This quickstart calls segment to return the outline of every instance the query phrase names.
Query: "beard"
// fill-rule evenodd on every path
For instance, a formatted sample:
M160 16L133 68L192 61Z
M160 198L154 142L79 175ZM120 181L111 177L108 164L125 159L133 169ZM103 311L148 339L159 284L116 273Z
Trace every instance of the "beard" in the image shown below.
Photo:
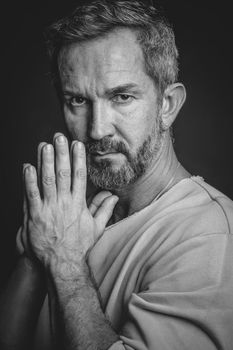
M151 164L153 159L156 157L161 147L161 143L163 134L163 129L161 125L161 121L158 117L159 121L157 127L155 126L152 131L134 154L129 150L125 144L121 141L112 140L112 138L107 136L98 141L86 141L87 161L87 168L88 176L94 186L101 189L112 190L122 189L127 186L134 183L144 174ZM114 169L111 159L103 159L97 162L94 160L92 155L98 152L107 152L105 153L117 152L122 153L125 157L125 162L118 169Z

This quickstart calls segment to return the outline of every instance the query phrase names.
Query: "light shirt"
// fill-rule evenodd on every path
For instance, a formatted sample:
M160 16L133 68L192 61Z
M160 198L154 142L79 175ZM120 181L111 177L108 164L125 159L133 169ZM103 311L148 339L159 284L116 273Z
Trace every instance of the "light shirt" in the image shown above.
M166 350L211 350L218 349L233 350L233 202L221 193L207 184L200 177L193 177L179 182L161 197L140 211L108 227L89 255L89 263L100 292L104 311L122 340L112 345L111 350L135 349ZM48 315L47 304L44 304L38 328L45 330L37 334L40 340L48 334Z

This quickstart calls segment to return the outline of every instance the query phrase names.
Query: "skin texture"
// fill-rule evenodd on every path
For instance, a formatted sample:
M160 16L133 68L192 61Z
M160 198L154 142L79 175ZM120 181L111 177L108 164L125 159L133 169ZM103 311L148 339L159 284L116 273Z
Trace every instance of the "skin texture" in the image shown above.
M36 171L31 165L27 166L24 172L29 211L28 228L28 239L31 249L46 271L48 282L49 295L52 307L52 319L56 320L56 309L61 309L61 320L63 335L61 340L67 349L87 349L91 338L87 335L93 332L94 346L109 347L118 338L103 315L96 291L91 280L86 260L87 253L102 233L112 213L115 203L119 199L108 192L103 192L95 197L88 209L86 203L86 167L85 148L81 142L74 142L71 150L72 164L72 170L70 165L68 142L62 134L54 138L54 145L44 145L41 151L41 181L42 185L41 192L38 187ZM103 340L97 329L102 329L107 335ZM92 300L92 308L88 313L87 300ZM57 328L57 321L53 326ZM56 339L58 334L55 328Z
M97 291L92 279L86 260L89 251L103 233L106 225L113 223L145 207L162 191L169 188L189 174L177 162L170 137L169 129L176 117L185 99L185 91L182 84L174 84L168 87L164 93L161 104L158 106L158 93L154 83L144 70L142 51L136 40L135 33L127 29L119 29L102 38L67 47L61 51L59 59L64 116L70 132L74 141L69 151L67 138L60 134L55 135L53 145L41 143L38 148L38 168L26 164L24 171L24 180L26 193L24 226L19 232L19 244L21 251L31 259L32 263L42 266L46 276L54 338L61 344L63 349L106 349L119 339L103 313ZM139 148L152 132L156 131L151 143L156 151L145 173L136 181L125 188L120 188L96 193L96 189L91 186L87 189L93 194L91 204L86 203L87 177L85 143L92 141L99 141L106 137L118 142L123 142L132 155L136 154ZM91 159L97 163L105 157L109 160L113 172L119 170L127 161L125 155L119 152L115 154L99 155ZM21 313L21 322L25 324L24 330L26 336L27 320ZM28 278L27 289L34 279ZM35 297L33 303L38 305L38 298Z
M112 136L124 140L133 153L141 145L147 135L150 134L151 127L157 122L155 117L157 112L157 93L153 81L144 73L142 52L136 41L135 34L128 30L126 38L124 32L120 31L108 37L87 43L76 45L63 49L60 55L60 70L62 90L65 98L64 111L65 119L73 138L77 138L83 142L89 137L96 140L101 139L106 136ZM135 88L129 89L125 88L123 93L114 93L110 94L111 89L124 85L135 84ZM74 98L70 101L66 93L69 92ZM138 130L137 126L139 122L142 128ZM121 162L122 158L116 161L116 163ZM130 51L130 55L126 54Z
M85 143L91 140L99 141L107 137L116 142L122 141L132 156L136 154L138 149L153 131L157 130L153 139L153 147L158 141L158 118L156 118L158 111L157 92L153 82L143 71L143 56L140 48L136 43L135 34L128 30L126 38L123 30L118 33L114 33L109 37L80 45L74 45L63 49L60 55L59 64L60 69L62 92L64 100L64 112L66 123L73 139L78 139ZM95 162L99 163L103 159L110 158L112 170L116 170L127 161L121 152L104 157L95 157ZM126 54L130 51L130 55Z
M59 64L61 83L61 93L63 97L63 110L67 126L73 139L77 139L85 143L93 141L97 142L109 137L113 141L123 143L132 156L136 155L139 148L153 133L151 144L154 155L150 160L146 172L130 186L110 189L121 198L113 215L122 218L146 206L166 185L177 166L177 161L174 153L169 134L169 128L176 117L185 99L185 90L181 84L174 84L168 88L164 94L161 105L158 105L158 91L152 79L145 73L143 56L142 51L136 39L135 33L127 29L118 29L105 37L80 44L76 44L63 48L59 57ZM97 164L106 159L111 162L112 171L117 172L127 161L125 155L121 153L117 153L100 157L91 157ZM180 177L186 171L180 167Z

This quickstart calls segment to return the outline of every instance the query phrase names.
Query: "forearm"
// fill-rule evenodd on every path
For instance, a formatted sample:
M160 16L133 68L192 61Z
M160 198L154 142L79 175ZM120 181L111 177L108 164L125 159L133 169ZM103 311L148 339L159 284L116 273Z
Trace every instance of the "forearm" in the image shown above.
M49 294L50 298L56 298L57 302L57 314L59 319L60 328L59 333L62 337L63 349L68 350L87 350L97 349L104 350L109 348L114 343L119 340L119 336L115 332L103 312L101 306L98 294L90 275L88 267L86 265L82 273L81 273L74 279L61 278L57 273L52 274L50 278L52 279L53 288L50 289Z
M0 341L1 349L7 350L10 349L25 349L29 344L33 334L38 317L45 295L45 286L43 272L38 266L33 263L25 256L21 256L18 261L16 266L5 288L2 292L0 298Z

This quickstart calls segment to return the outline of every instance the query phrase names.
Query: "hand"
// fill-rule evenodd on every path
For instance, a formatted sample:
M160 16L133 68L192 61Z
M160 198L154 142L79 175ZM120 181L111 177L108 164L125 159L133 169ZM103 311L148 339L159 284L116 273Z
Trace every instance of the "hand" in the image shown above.
M23 255L25 256L32 261L35 261L33 254L31 250L30 245L28 241L27 233L28 217L28 213L27 200L25 191L24 190L23 207L23 222L22 224L19 228L16 235L16 250L18 254L22 256ZM41 143L38 148L38 161L37 166L38 172L40 175L41 171L41 152L42 148L45 143ZM27 163L23 165L23 173L27 166L31 165Z
M71 150L71 155L72 169L70 163L70 159L67 139L62 135L58 135L54 140L54 147L49 144L44 144L41 151L41 190L39 190L37 177L40 177L33 166L27 166L24 172L25 185L28 204L28 240L33 251L36 256L43 264L48 269L61 278L72 278L82 273L88 251L102 234L108 221L109 221L118 198L107 191L100 192L93 200L89 208L87 208L86 199L86 158L84 145L80 142L73 142Z

